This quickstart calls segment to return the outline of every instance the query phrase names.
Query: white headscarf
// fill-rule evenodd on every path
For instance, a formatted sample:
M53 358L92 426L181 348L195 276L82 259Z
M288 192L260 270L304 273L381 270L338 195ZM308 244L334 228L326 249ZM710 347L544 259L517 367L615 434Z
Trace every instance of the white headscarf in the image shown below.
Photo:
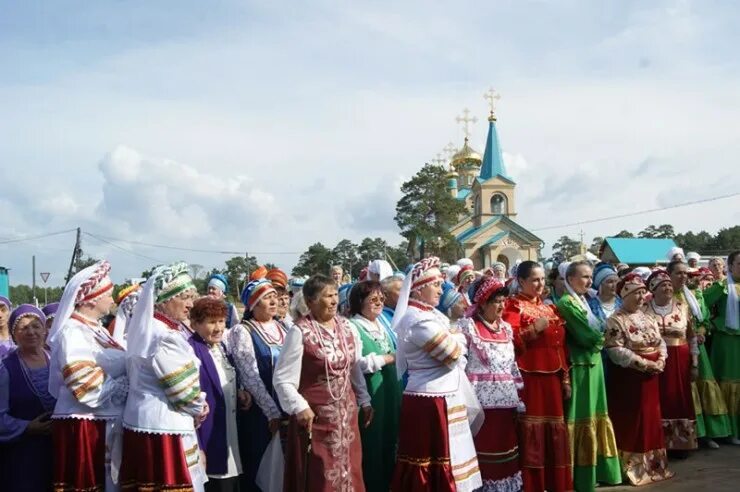
M49 366L49 393L56 398L58 398L58 391L62 383L62 373L56 354L58 347L57 342L64 329L67 322L73 313L78 302L78 295L83 284L103 270L106 270L106 275L110 267L107 261L103 260L96 263L80 271L74 275L66 285L50 330L48 335L47 342L52 351L52 355Z
M371 262L368 266L368 272L375 274L379 276L379 281L381 281L388 277L393 276L393 269L387 260L376 259Z
M732 265L730 262L730 258L728 255L727 262L727 279L728 293L725 317L725 323L726 327L735 330L740 330L740 315L738 303L739 304L737 292L731 270Z
M576 293L570 284L567 277L567 270L571 263L572 262L563 262L558 266L559 273L563 279L566 289L578 302L587 315L588 323L591 328L596 331L601 331L601 323L597 317L593 313L589 305L582 296ZM564 264L566 268L562 268Z
M682 290L685 297L689 305L691 311L695 318L700 322L704 321L704 317L697 300L693 293L686 284L684 284Z
M677 246L670 248L666 255L666 258L668 262L672 261L674 257L674 256L679 255L681 256L681 260L685 260L685 254L683 249Z

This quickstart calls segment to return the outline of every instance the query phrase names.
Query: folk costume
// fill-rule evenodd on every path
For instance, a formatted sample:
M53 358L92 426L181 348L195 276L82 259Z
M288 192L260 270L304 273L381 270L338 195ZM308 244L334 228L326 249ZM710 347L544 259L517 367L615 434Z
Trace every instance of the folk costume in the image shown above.
M40 416L52 411L57 401L48 393L49 367L49 354L45 351L47 364L39 368L28 367L19 352L15 350L6 356L0 365L0 445L3 449L3 458L0 462L0 474L4 491L32 492L48 490L52 483L52 467L53 453L51 436L43 435L33 435L26 433L29 423ZM14 309L10 316L9 327L12 334L18 321L23 318L34 317L45 325L46 321L43 312L31 304L24 304Z
M721 282L716 282L704 291L704 299L709 309L716 309L717 315L714 321L714 327L710 358L714 372L723 394L730 422L730 437L736 440L740 439L740 314L740 285L737 279L733 278L732 273L728 271L727 278ZM728 260L728 269L731 264Z
M563 385L571 385L566 351L564 322L553 305L545 305L539 297L532 298L522 292L507 299L503 319L512 326L518 366L521 372L524 385L522 396L526 409L525 415L519 417L520 451L524 491L529 492L548 490L556 492L572 490L572 471L568 432L564 417L563 398ZM547 318L548 327L540 333L535 333L534 322L540 318Z
M438 258L427 258L416 264L404 280L392 324L398 336L398 348L396 356L397 377L401 378L408 370L408 381L402 398L397 461L390 490L401 492L420 492L428 490L458 492L471 491L483 486L470 426L468 412L474 402L465 399L463 389L470 387L460 362L465 350L460 340L451 334L448 318L431 306L410 298L410 293L430 283L442 281Z
M229 286L228 281L225 275L216 273L211 275L208 280L207 287L216 289L221 292L223 296L227 295ZM224 300L227 306L227 310L226 329L231 328L240 322L238 311L234 304Z
M640 311L630 313L621 308L607 320L607 329L605 335L605 346L610 358L609 378L607 388L609 414L614 426L623 474L632 485L643 485L671 478L674 474L669 471L661 420L659 378L657 374L647 372L647 361L664 364L667 356L666 346L655 319ZM645 286L639 274L629 273L618 283L618 293L623 299L631 295L645 295Z
M0 361L3 358L15 348L15 344L9 331L6 339L0 339ZM8 316L13 309L12 304L8 298L4 296L0 295L0 305L5 306Z
M268 425L269 421L275 419L283 419L287 421L287 416L283 414L278 404L272 381L275 366L284 344L287 328L281 321L274 320L264 323L254 320L250 313L263 297L276 291L270 281L262 279L248 283L242 291L241 298L246 310L244 319L227 333L227 345L239 377L240 387L251 394L255 403L246 411L239 411L237 417L240 452L242 463L241 492L260 491L255 482L263 455L272 437Z
M621 483L621 472L614 429L608 414L606 387L601 353L604 342L602 321L594 315L583 295L577 294L564 276L567 291L560 299L557 304L558 311L565 320L566 340L570 358L572 393L571 398L566 401L566 413L574 471L574 486L577 491L593 491L599 482L613 485Z
M707 437L711 439L728 437L731 433L728 411L722 391L716 380L704 340L712 334L712 326L709 313L701 290L692 290L685 286L680 290L674 292L674 301L677 305L688 307L694 332L697 336L698 352L698 377L692 384L692 390L697 426L697 438Z
M384 356L396 354L396 346L381 322L379 317L372 322L358 313L350 319L350 323L357 337L356 341L361 348L361 356L357 361L362 369L374 413L373 420L368 428L361 427L363 472L366 489L370 492L388 492L396 459L399 417L402 391L396 372L395 364L386 364Z
M331 492L339 490L350 492L364 492L360 435L358 424L358 407L370 406L370 402L361 368L357 362L360 353L347 319L337 316L332 320L333 330L325 329L309 314L290 328L273 376L273 384L282 409L291 416L285 453L286 471L284 491L293 491ZM295 415L310 407L316 415L310 435L300 429Z
M128 388L126 373L124 348L116 342L98 320L90 319L76 311L78 306L93 304L103 297L111 295L113 284L109 276L110 264L106 261L101 261L77 273L66 286L48 337L51 352L49 375L49 393L57 400L53 412L54 474L54 489L62 491L89 490L116 490L121 459L121 438L120 419Z
M485 417L483 425L474 438L483 485L482 490L488 492L516 492L522 489L522 476L519 464L519 450L517 432L517 414L526 410L518 393L523 387L523 381L515 359L512 327L502 319L494 324L488 323L481 315L479 306L485 304L496 291L505 287L497 277L485 277L477 290L467 317L459 321L459 326L467 341L468 357L465 372L484 411Z
M187 490L202 491L206 477L200 461L200 450L195 430L195 420L200 418L206 406L206 395L201 390L199 373L200 363L188 341L190 336L182 330L181 323L170 318L155 307L179 295L186 295L195 289L186 263L177 263L167 267L157 267L145 283L128 328L127 364L130 381L129 395L123 415L124 437L124 458L121 474L122 490Z
M698 348L687 304L678 304L672 299L666 306L657 306L654 298L643 307L644 312L655 319L667 348L667 358L664 371L660 375L660 402L664 437L666 449L680 451L693 450L698 448L694 403L691 386L691 369L698 366ZM648 280L648 290L654 294L662 283L671 282L669 274L663 270L655 270Z

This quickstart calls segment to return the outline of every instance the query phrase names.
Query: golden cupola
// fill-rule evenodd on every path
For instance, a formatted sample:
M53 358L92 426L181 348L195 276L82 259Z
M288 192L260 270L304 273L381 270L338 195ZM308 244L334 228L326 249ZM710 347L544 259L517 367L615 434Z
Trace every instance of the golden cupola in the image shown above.
M462 188L469 188L475 178L479 173L482 163L482 158L480 154L469 145L467 136L461 149L453 155L451 161L451 167L459 174L458 185Z

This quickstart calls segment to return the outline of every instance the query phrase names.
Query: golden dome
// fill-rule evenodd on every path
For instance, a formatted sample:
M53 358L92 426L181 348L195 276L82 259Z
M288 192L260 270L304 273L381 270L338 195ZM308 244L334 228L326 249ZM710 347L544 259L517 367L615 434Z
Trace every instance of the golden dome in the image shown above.
M462 148L452 156L452 165L456 167L462 164L475 164L480 166L482 162L482 158L480 154L468 145L468 138L466 137Z

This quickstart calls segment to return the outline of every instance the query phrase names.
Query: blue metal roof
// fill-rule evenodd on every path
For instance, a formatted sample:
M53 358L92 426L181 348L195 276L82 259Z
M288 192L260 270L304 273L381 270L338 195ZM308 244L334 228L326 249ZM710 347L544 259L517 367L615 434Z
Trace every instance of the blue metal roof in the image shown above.
M619 238L609 237L605 239L618 261L631 264L652 264L665 261L667 252L676 245L673 239L637 238Z
M500 176L508 180L514 182L507 174L500 147L494 119L489 119L489 127L483 159L479 177L482 182L495 176Z
M499 221L500 219L500 215L489 220L484 223L479 227L472 227L457 235L456 237L457 241L461 242L465 241L474 235L478 232Z
M458 191L457 198L459 200L463 200L469 195L471 191L469 188L464 188L466 189L461 189Z
M509 231L501 231L490 238L484 245L485 246L493 244L500 240L509 235Z

